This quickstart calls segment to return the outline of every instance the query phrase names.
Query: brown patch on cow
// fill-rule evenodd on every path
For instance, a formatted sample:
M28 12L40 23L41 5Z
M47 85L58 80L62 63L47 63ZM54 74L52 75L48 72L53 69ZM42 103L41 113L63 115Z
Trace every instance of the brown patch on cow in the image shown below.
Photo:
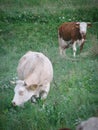
M67 22L67 23L64 23L59 27L59 36L60 36L60 38L63 38L65 41L70 41L72 39L72 41L75 41L78 40L78 39L81 40L82 38L80 32L79 32L79 27L77 27L78 25L76 25L76 22ZM66 31L67 30L67 31ZM72 43L73 43L73 42Z
M33 90L33 91L37 89L38 85L34 84L26 88L29 90Z

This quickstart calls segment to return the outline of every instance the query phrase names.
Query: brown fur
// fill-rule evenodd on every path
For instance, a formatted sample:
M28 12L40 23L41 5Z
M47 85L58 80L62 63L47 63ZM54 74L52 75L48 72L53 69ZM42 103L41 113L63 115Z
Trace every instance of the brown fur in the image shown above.
M72 40L72 43L77 40L81 40L83 37L85 39L86 36L82 37L80 33L79 26L80 25L76 25L76 22L66 22L68 23L63 23L59 28L59 35L61 39L62 37L65 41L69 41Z

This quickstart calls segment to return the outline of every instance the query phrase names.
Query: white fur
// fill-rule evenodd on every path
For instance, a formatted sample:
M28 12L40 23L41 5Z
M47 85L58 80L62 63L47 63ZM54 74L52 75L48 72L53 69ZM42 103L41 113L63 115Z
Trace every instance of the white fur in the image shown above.
M60 38L58 34L59 46L60 55L65 55L66 53L65 54L66 48L66 46L70 45L70 42L72 41L66 41L62 39L64 38Z
M85 22L80 22L80 31L81 35L82 33L86 34L87 30L87 23Z
M76 50L77 52L76 46L76 42L74 42L73 45L73 55L75 58L76 54Z

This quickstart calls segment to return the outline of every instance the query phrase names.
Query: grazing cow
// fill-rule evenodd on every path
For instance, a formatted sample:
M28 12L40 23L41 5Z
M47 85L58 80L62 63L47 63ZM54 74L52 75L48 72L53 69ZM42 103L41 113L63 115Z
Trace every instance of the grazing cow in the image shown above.
M60 53L61 55L65 54L65 52L66 48L68 48L71 44L72 46L73 50L73 54L75 58L76 52L76 44L77 42L80 46L80 51L82 50L85 40L86 37L87 27L90 27L91 25L91 23L81 22L68 22L64 23L59 27L58 32L59 47Z
M89 120L83 121L77 126L76 130L98 130L98 117L90 117L92 118L87 119Z
M53 69L51 61L44 55L42 53L29 51L20 59L17 69L18 75L19 80L16 82L16 86L14 90L15 92L14 98L13 98L12 102L14 106L20 106L24 104L26 102L32 97L33 102L35 102L37 98L41 98L42 100L46 99L47 96L50 89L50 84L53 78Z

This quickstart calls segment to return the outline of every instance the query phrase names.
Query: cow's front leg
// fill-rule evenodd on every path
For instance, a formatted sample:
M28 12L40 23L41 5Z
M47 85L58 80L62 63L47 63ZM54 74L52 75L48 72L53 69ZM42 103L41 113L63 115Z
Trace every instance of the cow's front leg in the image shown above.
M73 49L73 55L75 58L76 54L76 50L77 52L76 46L76 42L77 41L73 42L73 47L72 45Z
M31 98L31 102L34 103L36 103L39 97L37 95L33 95Z
M80 46L80 53L82 51L84 44L84 40L82 40L82 42Z
M45 85L41 86L42 87L40 91L39 96L41 99L41 100L45 100L46 99L50 89L50 83L46 83L48 84L43 84Z

